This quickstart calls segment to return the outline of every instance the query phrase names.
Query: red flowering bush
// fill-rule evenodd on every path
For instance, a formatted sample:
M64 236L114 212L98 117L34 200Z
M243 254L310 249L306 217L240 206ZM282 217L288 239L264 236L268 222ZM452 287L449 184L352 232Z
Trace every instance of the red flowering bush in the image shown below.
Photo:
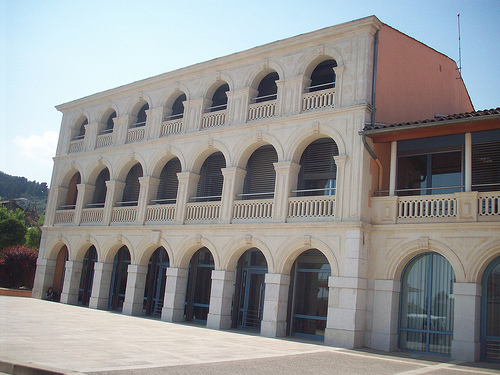
M32 290L36 268L36 263L38 256L38 250L22 246L13 246L3 249L3 254L0 255L0 286L10 288L16 288L25 287Z

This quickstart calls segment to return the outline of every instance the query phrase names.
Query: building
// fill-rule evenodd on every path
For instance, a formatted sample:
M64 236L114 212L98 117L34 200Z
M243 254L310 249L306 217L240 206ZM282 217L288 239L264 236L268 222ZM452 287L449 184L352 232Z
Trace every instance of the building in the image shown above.
M39 297L50 286L61 292L61 302L120 311L125 314L157 316L166 321L195 321L214 329L248 328L270 337L293 335L317 339L340 347L436 352L472 360L479 360L480 344L499 345L498 335L480 336L482 278L497 273L500 250L498 199L498 175L488 171L489 179L474 181L474 160L474 137L498 139L498 112L482 115L474 110L454 61L371 16L276 42L136 82L57 106L63 115L33 295ZM426 173L409 167L399 173L414 179L397 181L397 163L413 146L409 139L456 133L458 128L462 140L441 145L446 150L462 150L442 162L453 162L449 178L445 167L429 170L440 177L424 188ZM427 259L432 259L433 270L443 283L428 289L440 310L418 307L417 281ZM455 123L447 117L422 131L419 120L440 115L476 112L478 121L465 115ZM416 123L391 127L406 120Z

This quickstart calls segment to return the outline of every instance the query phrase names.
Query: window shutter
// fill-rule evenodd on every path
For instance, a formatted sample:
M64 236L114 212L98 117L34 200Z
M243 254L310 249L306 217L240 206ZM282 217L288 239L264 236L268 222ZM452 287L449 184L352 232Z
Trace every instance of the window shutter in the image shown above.
M126 178L122 201L125 202L137 202L139 197L140 188L139 177L142 177L142 166L138 163L132 167L128 174Z
M276 173L273 164L278 161L277 155L275 150L270 144L259 148L252 154L247 163L246 169L247 173L245 178L244 187L244 194L267 193L271 193L268 195L249 197L249 199L270 198L274 195Z
M177 173L181 172L181 166L179 160L175 158L166 163L160 175L160 183L158 188L157 199L177 199L177 194L178 184ZM172 203L171 201L166 203Z
M483 192L488 191L498 191L500 188L500 141L489 142L472 144L472 185L475 191Z
M198 197L213 196L219 197L222 195L223 177L221 169L226 167L224 155L220 151L210 155L205 161L200 172L200 179L198 184L197 195ZM216 198L215 200L220 200L220 198ZM208 200L214 200L213 198Z
M258 93L257 97L262 99L257 99L256 102L260 102L272 100L276 100L277 89L276 80L280 78L277 73L273 72L265 76L261 81L258 88Z
M101 171L96 180L95 187L95 189L93 195L92 203L95 204L101 204L105 203L106 194L107 190L106 183L110 178L109 172L108 168L106 168Z

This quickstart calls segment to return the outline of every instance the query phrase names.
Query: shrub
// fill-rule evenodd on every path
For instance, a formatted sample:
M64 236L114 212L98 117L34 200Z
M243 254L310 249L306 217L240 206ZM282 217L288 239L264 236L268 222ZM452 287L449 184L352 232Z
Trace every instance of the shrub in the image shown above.
M39 230L35 227L29 227L26 234L25 238L26 238L25 242L25 246L31 248L35 249L39 249L40 242L41 238L41 234Z
M36 269L36 263L38 255L38 250L22 246L13 246L4 249L0 259L0 286L11 288L18 288L25 287L32 290Z
M23 211L19 210L13 211L8 211L5 207L0 207L0 251L5 248L11 246L22 245L25 241L25 237L27 229L25 223L24 215Z

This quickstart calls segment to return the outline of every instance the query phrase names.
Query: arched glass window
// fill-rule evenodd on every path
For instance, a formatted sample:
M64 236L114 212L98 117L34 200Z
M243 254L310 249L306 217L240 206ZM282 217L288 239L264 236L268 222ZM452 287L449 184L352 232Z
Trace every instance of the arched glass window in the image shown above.
M272 72L265 76L261 81L258 87L258 93L256 98L254 99L256 103L273 100L276 100L277 96L277 87L276 82L279 78L278 73Z
M166 270L169 266L169 258L167 252L163 247L158 247L150 258L148 265L148 270L147 274L143 308L146 315L151 316L160 317L163 307L166 282Z
M245 168L247 172L245 177L243 191L243 199L260 199L273 198L274 196L276 173L273 165L278 161L277 153L272 145L265 145L257 149L250 157Z
M223 84L216 90L212 97L212 104L208 111L212 112L224 110L227 108L227 96L226 92L230 89L229 88L228 84Z
M113 131L114 127L114 120L117 116L116 112L114 110L109 116L106 123L106 128L101 132L104 133L109 133Z
M500 257L497 257L486 269L482 281L482 302L481 306L482 310L481 319L481 359L496 362L500 362L500 278Z
M113 263L113 267L108 304L109 310L116 310L121 311L124 304L128 272L127 274L128 266L131 262L130 253L127 247L123 246L116 254Z
M224 155L219 151L210 155L205 161L200 171L200 178L198 184L196 200L201 201L220 201L222 196L223 180L222 170L221 169L226 167Z
M88 119L85 118L85 119L79 127L78 129L78 133L76 135L73 139L74 140L79 140L84 138L85 134L85 126L88 125Z
M451 345L453 332L454 304L453 285L455 281L455 274L449 262L442 256L436 253L427 253L415 257L406 267L402 275L399 337L401 350L449 355L451 351Z
M289 330L290 335L306 337L316 339L323 339L325 332L327 319L329 290L328 283L328 279L331 275L331 269L328 261L324 255L319 251L315 249L311 249L302 253L294 263L291 273L292 277L289 303L292 309Z
M335 142L330 138L322 138L310 143L303 153L300 162L301 167L298 178L298 195L306 196L323 195L335 195L336 183L336 178L337 168L333 157L338 155L338 148Z
M92 200L92 204L89 206L96 207L104 207L107 190L106 181L109 181L110 177L108 168L104 168L99 174L96 180L95 187Z
M337 64L335 60L330 59L318 64L314 70L311 75L311 83L309 88L309 92L330 89L335 87L336 76L333 68L337 66Z
M147 114L146 111L149 110L149 104L147 103L143 105L138 112L137 116L137 120L136 123L132 124L131 127L132 128L144 126L146 125Z
M186 101L186 95L182 94L175 100L172 106L172 111L171 115L167 117L167 121L168 120L180 119L183 118L184 108L183 102Z
M121 205L124 206L136 206L138 203L139 194L140 190L140 185L139 178L142 177L143 173L142 167L140 163L136 163L131 169L127 175L125 182L125 187L123 193Z
M81 177L79 172L78 172L74 174L69 183L68 190L66 198L65 203L62 208L65 209L75 209L78 195L78 192L77 185L81 183Z
M181 172L181 166L180 162L178 158L174 158L167 162L163 168L160 174L160 182L159 184L156 199L153 201L158 204L175 204L177 196L178 184L177 173Z
M95 264L97 261L97 252L95 246L91 246L86 253L83 262L83 266L81 275L80 279L78 299L78 304L84 306L88 306L91 295L92 287L93 283L94 269Z
M187 290L186 294L185 315L185 320L206 323L209 310L210 296L212 280L211 277L214 267L214 260L212 255L207 248L202 248L195 253L191 259L189 266Z

